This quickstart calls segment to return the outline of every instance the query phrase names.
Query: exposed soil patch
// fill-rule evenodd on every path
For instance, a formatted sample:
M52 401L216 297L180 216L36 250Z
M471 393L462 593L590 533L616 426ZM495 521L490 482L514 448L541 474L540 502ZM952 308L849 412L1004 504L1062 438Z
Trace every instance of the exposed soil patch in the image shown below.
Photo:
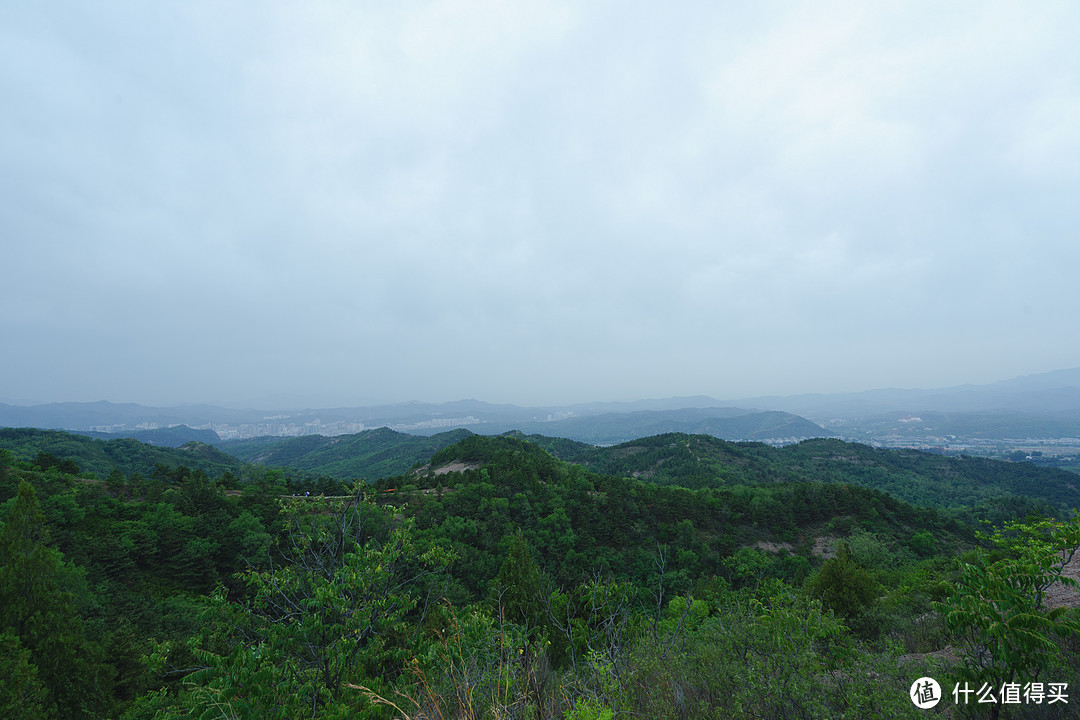
M481 463L452 462L435 469L431 474L440 475L451 473L463 472L469 470L476 470L481 467Z
M1080 588L1068 587L1057 581L1047 589L1044 598L1045 605L1050 608L1063 607L1080 607ZM1075 580L1080 580L1080 552L1078 552L1064 568L1062 574Z
M930 660L937 660L947 667L955 666L961 659L960 653L953 646L946 646L945 648L927 653L910 653L902 655L898 658L900 666L910 662L922 662Z
M820 536L815 538L814 544L811 551L813 555L827 559L836 557L838 538L831 536Z
M792 544L785 542L779 543L763 541L759 541L754 545L759 549L769 552L781 552L785 551L791 554L793 548Z

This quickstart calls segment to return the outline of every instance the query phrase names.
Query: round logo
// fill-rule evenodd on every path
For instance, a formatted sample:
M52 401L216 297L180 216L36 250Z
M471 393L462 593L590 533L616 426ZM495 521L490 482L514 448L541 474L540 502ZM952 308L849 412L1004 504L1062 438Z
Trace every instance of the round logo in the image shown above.
M934 707L941 701L941 688L939 684L935 679L928 677L921 677L912 684L910 692L910 696L915 706L921 709L929 709Z

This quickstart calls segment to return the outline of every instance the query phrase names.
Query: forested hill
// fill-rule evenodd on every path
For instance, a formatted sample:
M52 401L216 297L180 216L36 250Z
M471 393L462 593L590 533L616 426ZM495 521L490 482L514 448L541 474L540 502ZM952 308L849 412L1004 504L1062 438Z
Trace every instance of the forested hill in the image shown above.
M117 467L125 476L136 472L148 477L158 465L172 469L183 467L203 471L215 479L228 472L238 476L245 466L256 464L283 469L294 476L370 480L402 473L417 464L425 462L433 453L472 434L467 430L461 429L430 436L416 436L381 427L356 434L329 437L316 435L285 439L272 437L218 443L216 447L197 441L185 443L179 447L162 447L127 438L106 439L114 436L92 437L83 433L21 428L0 428L0 450L10 450L15 460L31 462L41 453L74 463L80 471L104 477Z
M107 440L125 438L135 439L147 444L169 447L180 447L193 441L209 445L220 443L221 438L214 430L206 429L197 430L184 425L178 425L170 427L147 430L124 431L112 433L79 430L73 431L93 438Z
M341 479L355 478L372 480L402 473L416 464L424 462L434 453L471 435L468 430L460 429L428 436L420 436L397 432L388 428L377 428L354 434L334 436L313 435L287 439L269 437L224 442L219 444L220 449L244 461L276 467L286 467L313 474Z
M402 433L383 427L352 434L332 436L311 435L297 438L264 437L216 442L215 447L248 462L292 468L323 476L373 479L401 473L419 462L424 462L431 454L468 436L471 432L465 429L423 435ZM627 413L612 413L544 422L491 422L476 426L481 434L490 435L505 431L512 434L537 433L584 443L611 443L671 432L693 433L757 441L830 436L829 432L803 418L783 412L753 412L731 408L685 408L677 410L638 411Z
M926 531L936 538L935 547L971 540L970 528L935 510L915 507L879 491L843 483L786 481L693 490L597 473L578 465L557 460L536 444L515 437L474 435L433 455L428 465L401 476L383 479L374 484L380 502L404 507L416 519L418 540L448 547L459 558L455 573L460 602L477 597L499 569L507 538L519 532L537 552L541 566L560 582L572 582L596 572L609 573L620 579L645 584L656 581L656 547L671 543L670 579L682 593L740 548L760 543L790 547L800 542L809 547L817 536L845 535L859 526L895 548L911 547L912 537ZM790 579L802 578L810 567L784 552L770 560L770 573Z
M104 478L116 467L125 475L136 473L149 476L158 465L168 468L184 467L203 471L212 477L219 477L228 471L238 475L245 463L206 444L199 442L189 442L177 448L155 446L132 439L97 439L64 431L20 428L0 428L0 450L9 450L15 460L33 461L41 454L72 462L83 472L94 473Z
M747 453L766 462L777 462L788 468L792 476L809 479L850 482L887 491L895 496L920 505L949 508L975 505L1008 495L1048 502L1064 515L1080 507L1080 481L1076 474L1060 469L1036 467L1029 463L1012 463L977 457L951 457L911 450L889 450L819 438L783 448L755 445L746 446Z
M965 514L914 505L846 478L872 483L892 474L921 478L920 459L828 442L785 448L725 444L702 436L668 435L620 448L594 449L546 438L552 448L624 464L616 475L557 459L537 443L518 437L469 435L408 472L346 491L336 481L304 498L280 471L245 466L240 474L180 468L143 477L118 470L168 458L216 457L202 445L167 451L127 440L99 441L36 430L0 433L0 545L0 713L3 717L143 720L154 717L320 718L507 717L607 718L919 717L907 694L914 676L984 678L983 653L965 667L955 654L998 608L978 609L983 597L1002 597L1002 608L1023 607L1025 624L1015 629L998 622L990 632L1036 648L1018 661L1014 648L1003 660L1053 680L1076 677L1079 658L1064 638L1075 617L1035 605L1028 590L1054 582L1035 559L1080 534L1080 525L1035 521L1010 529L992 555L972 549L978 540ZM725 473L718 487L687 488L629 477L632 459L669 472L693 456ZM1031 505L1005 497L997 521L1025 518ZM75 460L113 467L103 482L85 477ZM938 471L966 482L968 469L945 465ZM410 714L398 712L379 697L409 702Z
M596 473L639 479L653 484L700 488L796 481L844 483L880 490L917 505L949 509L993 506L1008 502L1047 503L1060 513L1080 506L1080 481L1075 474L1060 470L972 457L948 457L909 450L886 450L829 439L815 439L779 448L757 443L731 443L709 435L664 434L608 447L599 447L571 440L514 432L507 436L525 440L554 460L578 464ZM423 463L444 461L447 453L467 454L487 445L464 428L431 436L415 436L382 428L337 437L311 436L288 439L266 438L222 444L227 453L196 441L177 448L154 447L131 439L99 440L61 431L0 428L0 450L9 449L16 460L32 462L40 455L71 462L81 471L104 477L116 468L125 475L150 475L159 467L200 469L213 479L229 473L239 477L251 463L282 469L297 482L311 477L369 480L397 476Z
M779 448L757 443L732 443L710 436L673 433L636 440L611 447L598 447L556 438L516 434L564 461L579 464L599 473L639 478L655 484L700 488L787 481L841 482L882 490L914 504L944 508L974 507L999 503L1006 498L1019 498L1048 503L1061 513L1080 506L1080 477L1066 471L974 457L949 457L911 450L882 449L830 439L815 439Z

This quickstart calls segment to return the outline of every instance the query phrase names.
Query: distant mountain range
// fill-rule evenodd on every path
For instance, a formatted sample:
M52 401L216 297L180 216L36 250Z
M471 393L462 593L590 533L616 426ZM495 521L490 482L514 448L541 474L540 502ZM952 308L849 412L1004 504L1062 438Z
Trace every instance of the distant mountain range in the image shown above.
M600 403L562 408L527 408L468 400L439 404L410 403L366 408L337 408L289 412L232 410L204 405L157 408L107 403L59 403L27 407L0 404L0 426L67 430L102 437L132 437L148 443L176 447L192 440L212 444L225 440L267 436L338 436L357 431L383 427L419 435L431 435L462 427L480 434L499 434L513 430L559 436L592 443L611 444L648 435L670 432L705 433L731 440L789 441L835 434L805 419L782 411L757 411L740 408L704 406L709 398L674 398L633 403Z
M1070 438L1080 436L1080 368L1020 377L985 385L966 385L937 389L883 389L852 393L759 397L727 402L704 396L540 407L529 407L464 400L439 404L415 402L376 406L288 410L233 409L204 404L161 407L109 403L56 403L29 406L0 403L0 426L57 429L88 433L107 433L102 437L133 437L149 443L176 447L191 440L214 444L222 440L268 436L338 436L380 427L421 435L431 435L462 427L479 434L500 434L511 430L573 439L595 444L614 444L641 437L670 432L711 435L729 440L757 440L779 444L798 439L837 436L871 441L879 437L946 435L980 438Z
M267 413L263 411L240 411L209 405L185 405L170 407L150 407L132 403L120 404L102 401L87 403L67 402L25 406L0 403L0 426L13 427L32 427L50 429L101 431L105 428L128 431L180 425L195 427L213 424L235 424L249 422L254 418L264 417Z
M541 422L495 423L482 430L473 428L476 432L486 434L516 430L529 434L539 434L575 440L592 444L613 444L643 437L673 432L710 435L732 441L745 440L780 443L810 438L836 436L835 432L828 431L816 424L796 415L780 411L758 412L739 408L721 407L706 407L669 410L640 410L632 412L608 413Z
M766 409L782 409L810 419L850 440L875 442L887 437L898 441L935 438L978 440L1080 439L1080 368L1019 377L985 385L966 385L937 389L882 389L853 393L750 398L740 401L742 406Z
M935 389L880 389L849 393L758 397L739 400L739 406L781 410L801 415L821 423L836 419L848 419L873 416L893 412L934 412L947 413L988 412L1009 412L1062 417L1080 417L1080 367L1024 376L984 385L965 385Z

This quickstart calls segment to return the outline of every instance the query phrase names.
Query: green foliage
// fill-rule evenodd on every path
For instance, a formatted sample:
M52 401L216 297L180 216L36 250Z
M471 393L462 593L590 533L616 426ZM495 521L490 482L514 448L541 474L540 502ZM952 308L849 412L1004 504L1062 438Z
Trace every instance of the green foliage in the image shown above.
M222 592L215 593L195 655L208 666L187 678L200 691L191 691L187 702L209 714L226 705L240 718L288 718L315 711L322 718L351 717L367 703L360 694L347 688L393 678L403 667L413 628L404 620L419 600L414 587L429 573L428 567L449 560L435 551L418 557L413 551L408 522L398 514L371 505L358 494L348 502L292 501L286 506L286 533L279 560L263 571L249 571L242 576L252 600L242 606L229 601Z
M1061 667L1064 660L1063 650L1069 638L1080 638L1080 622L1074 609L1046 606L1046 592L1055 582L1075 589L1078 580L1064 574L1064 567L1080 548L1080 516L1067 523L1047 520L1024 523L1010 522L987 539L995 551L976 550L969 561L961 563L961 577L950 597L935 605L943 615L948 627L964 639L964 664L957 674L961 679L989 683L998 688L1005 682L1038 680L1046 670Z
M0 716L13 720L43 720L48 717L48 691L39 680L37 667L33 664L30 652L22 647L18 636L6 633L0 635L0 676L3 680L0 684Z
M606 707L599 701L589 698L582 698L574 705L572 709L567 710L564 716L565 720L612 720L614 717L614 710Z
M816 601L800 596L783 584L770 581L754 592L747 590L721 595L713 615L682 637L640 638L634 649L620 707L633 716L666 719L693 717L722 718L811 718L919 717L906 695L910 672L899 671L895 655L880 657L856 649L843 622Z
M179 448L169 448L150 445L131 439L100 440L62 431L29 429L0 428L0 448L10 451L15 460L33 462L43 469L53 467L62 472L76 475L80 470L106 477L116 467L127 476L136 472L150 476L158 465L170 469L182 467L202 470L210 475L219 476L226 472L238 473L242 465L240 461L202 443L190 443Z
M836 557L828 559L817 574L807 582L807 591L810 596L821 599L825 606L843 618L851 619L857 617L876 598L878 591L877 585L870 573L858 564L851 555L846 544L841 543Z
M433 454L430 460L431 467L437 467L453 461L473 462L510 467L521 465L535 468L539 471L556 467L557 461L541 448L534 444L518 438L509 436L488 437L475 435L470 436Z
M931 601L948 601L954 577L975 601L958 609L1002 616L1009 632L1032 631L1055 643L1067 639L1071 614L1042 608L1041 619L1007 621L1018 600L976 589L982 582L944 560L974 536L957 516L915 507L867 486L911 480L919 494L937 481L970 498L965 467L826 441L782 449L673 434L615 448L590 448L553 440L546 445L595 469L558 461L535 438L471 436L400 477L379 480L368 498L318 498L318 488L340 495L339 480L308 481L315 497L294 497L299 486L276 469L248 466L223 474L160 462L138 475L111 457L99 481L73 477L59 468L64 459L85 460L30 433L18 454L0 452L1 539L0 591L2 702L29 716L160 718L171 717L438 717L911 717L906 686L923 671L899 663L898 653L939 651L949 639L929 610ZM1009 558L1044 562L1029 550L1059 532L1048 524L1031 533L1014 526L991 551L968 558L984 575L1010 578L1032 570L996 564ZM1000 494L1002 474L980 498L997 498L993 511L1008 516L1031 506ZM838 556L823 563L812 549L822 534L846 538ZM1038 642L1042 676L1070 661ZM991 622L978 630L984 651L999 631ZM22 586L38 601L18 600Z
M841 484L787 482L692 491L602 475L556 461L539 448L515 438L474 436L434 457L435 464L457 462L475 468L440 475L417 473L376 482L380 503L407 503L417 522L416 542L422 547L439 546L452 549L458 557L453 569L454 602L471 602L484 597L506 558L508 538L520 533L532 551L535 562L557 587L569 589L596 572L636 586L643 602L647 588L655 587L660 571L654 561L654 548L666 547L665 581L668 593L682 594L717 573L736 585L752 585L773 577L800 584L812 571L807 533L821 533L820 525L843 514L860 535L854 540L867 547L867 556L887 568L915 560L906 550L882 550L910 537L912 530L927 530L951 545L958 545L957 526L934 512L912 507L876 491ZM777 539L804 543L801 551L764 553L748 546Z
M83 635L83 625L76 612L74 595L63 588L68 571L59 552L48 546L48 528L34 489L27 482L20 482L17 498L10 505L0 536L0 632L6 633L14 653L10 669L19 681L12 689L18 695L26 694L31 707L44 704L64 717L75 718L89 717L104 707L109 688L103 669L95 660L96 654ZM38 691L42 686L46 693L43 700Z
M755 481L774 478L761 463L756 463L735 444L707 435L686 435L679 433L671 433L638 439L611 447L596 447L579 444L559 446L537 436L528 439L542 446L551 448L552 454L565 460L581 464L596 472L615 475L640 477L658 484L676 484L687 488L716 487L726 485L734 481L744 482L749 478Z
M1050 469L973 457L949 457L911 450L889 450L836 440L814 439L780 449L759 445L745 447L756 458L780 464L788 476L823 480L833 478L846 482L885 491L898 498L921 505L939 508L977 508L985 504L993 505L1003 498L1047 504L1062 512L1080 504L1080 490L1068 471Z
M231 541L229 545L235 552L233 562L237 565L249 564L253 566L261 563L268 555L273 539L258 519L250 511L245 510L229 523L227 536Z
M515 535L505 560L496 577L489 592L489 601L498 616L528 628L539 628L543 623L544 618L541 603L542 591L540 573L527 542L520 532Z
M42 451L38 453L33 462L35 466L44 471L55 470L62 473L71 474L76 474L80 472L79 466L70 459L62 459L51 453Z
M922 558L933 556L937 548L937 543L932 534L926 531L922 531L913 534L908 543L909 548L917 555Z
M673 433L643 438L610 447L591 447L533 435L527 439L566 461L578 463L600 473L635 477L657 484L699 488L800 481L843 483L885 491L908 502L944 509L974 508L983 513L995 513L1002 501L1032 508L1042 503L1060 511L1080 505L1080 490L1068 471L1035 467L1029 463L1014 464L974 457L948 457L915 451L881 449L829 439L815 439L779 448L757 443L730 443L711 436Z
M433 609L430 625L433 629L432 641L424 644L409 664L408 683L397 693L416 709L411 715L415 719L443 718L528 717L529 710L544 709L543 717L553 717L551 700L552 680L541 643L529 641L522 627L499 621L478 605L459 611L447 603ZM394 702L365 687L366 693L376 704L398 708ZM410 717L409 713L401 712L400 717Z
M457 430L424 437L394 431L388 428L376 428L358 433L331 437L316 435L285 439L270 437L223 442L219 446L222 450L245 461L261 463L272 466L293 468L301 472L344 479L349 478L381 478L404 473L415 465L426 461L439 450L460 441L471 434L468 430Z

